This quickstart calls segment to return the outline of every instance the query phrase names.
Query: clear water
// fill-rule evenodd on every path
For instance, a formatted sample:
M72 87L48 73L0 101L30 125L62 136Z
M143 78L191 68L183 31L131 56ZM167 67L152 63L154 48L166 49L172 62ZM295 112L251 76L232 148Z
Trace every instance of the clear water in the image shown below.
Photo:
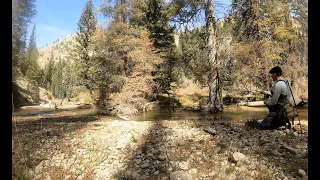
M215 118L219 119L230 120L246 120L254 118L254 117L258 119L263 119L268 113L268 109L265 107L253 107L255 108L250 108L246 110L239 108L235 108L231 111L232 110L227 110L222 113L215 113L215 114L204 112L196 112L184 111L181 109L175 109L175 111L169 109L165 109L155 110L144 112L137 115L132 115L126 118L131 120L140 121L147 121L170 120L207 120ZM70 111L76 112L79 115L96 115L97 111L94 107L89 109L74 109ZM298 109L300 120L308 120L308 106L300 107ZM55 112L51 111L42 111L40 114L50 115ZM22 114L31 111L29 110L20 110ZM112 119L114 118L119 119L119 117L108 117ZM38 114L40 113L36 111L34 115Z
M268 109L265 107L255 107L247 110L244 110L240 108L230 111L226 110L225 112L212 114L213 113L201 112L196 112L184 111L181 109L175 109L175 111L168 109L150 110L152 111L143 112L137 115L132 115L126 118L131 120L140 121L146 121L169 120L206 120L215 118L219 119L230 120L246 120L254 118L263 119L268 113ZM308 107L299 107L298 110L300 120L308 120ZM98 112L94 109L78 109L74 111L81 115L93 115Z
M179 109L174 111L166 109L162 109L158 110L144 112L140 114L133 116L130 117L130 119L138 121L146 121L169 120L204 120L216 118L218 119L231 120L246 120L254 118L254 117L258 119L262 119L268 114L268 110L266 107L259 108L258 107L253 110L238 110L228 111L221 113L215 113L215 114L204 112L191 112L180 110ZM302 108L298 108L298 111L300 119L308 120L308 109L304 107Z

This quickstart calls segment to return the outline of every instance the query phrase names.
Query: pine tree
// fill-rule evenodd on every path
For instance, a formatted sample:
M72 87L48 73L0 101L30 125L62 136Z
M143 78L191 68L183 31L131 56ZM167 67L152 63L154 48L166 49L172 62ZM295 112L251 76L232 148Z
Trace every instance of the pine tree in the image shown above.
M65 64L63 60L62 62L61 58L56 65L55 65L52 77L52 91L54 95L55 96L59 98L64 98L65 96L65 89L63 83L63 71Z
M149 0L151 1L146 1L143 7L140 3L135 6L136 11L132 18L130 22L133 25L143 26L147 28L148 29L150 33L150 37L154 40L154 46L160 50L162 52L168 51L169 50L174 47L174 37L173 35L174 31L174 27L171 27L168 23L170 19L169 19L168 15L164 14L165 7L164 5L164 1L162 0Z
M190 78L195 78L196 81L202 85L207 85L208 79L208 73L210 68L208 64L208 60L207 56L208 52L207 44L206 39L207 41L206 35L207 37L206 28L204 27L200 27L190 30L185 30L184 32L180 32L179 35L179 48L181 51L181 61L183 61L185 74Z
M21 67L22 72L25 74L28 82L28 89L32 96L35 103L38 103L39 99L39 86L40 86L42 82L41 81L43 76L43 72L40 68L38 62L38 56L39 56L37 47L36 46L36 38L35 33L36 25L34 24L32 32L30 37L29 40L28 46L24 60L25 60Z
M54 64L54 58L53 51L51 51L51 55L48 62L45 66L44 71L44 77L43 75L44 79L43 82L44 86L48 89L50 89L52 83L52 79Z
M157 69L154 73L154 80L158 85L157 92L167 92L171 89L170 84L173 82L177 82L181 79L177 78L183 73L178 66L178 54L176 51L174 44L174 31L175 27L169 25L170 17L166 11L166 3L162 0L152 0L148 1L135 1L132 5L133 13L130 19L130 25L137 26L141 26L147 28L149 32L149 37L153 40L153 44L157 51L162 57L165 60L160 64L158 65Z
M35 63L32 61L37 61L37 53L38 53L36 45L36 39L35 32L36 24L34 24L29 40L29 41L26 53L23 63L21 65L21 70L24 76L29 68L30 65Z
M17 0L13 0L12 3L12 71L13 75L17 72L18 68L20 68L25 55L26 41L27 29L28 25L30 22L32 17L35 16L36 12L35 5L35 0L23 0L25 1Z
M89 70L92 65L92 63L90 59L88 45L89 47L90 41L90 37L92 36L96 29L97 21L94 12L92 0L88 0L83 10L80 18L78 24L79 33L77 33L76 42L77 40L76 51L76 61L78 65L79 69L79 73L82 80L83 85L92 93L91 86L92 88L92 79L90 73L89 75Z
M38 62L38 55L39 57L38 50L36 44L36 39L35 32L36 26L35 23L30 37L26 54L25 59L23 66L22 70L23 69L28 79L32 81L37 82L37 84L40 84L42 75L41 72Z
M111 17L112 21L111 24L114 23L120 22L124 23L128 23L127 22L131 13L130 10L130 8L132 0L105 0L105 3L102 4L98 10L101 13L105 16L107 17ZM135 1L132 2L135 3ZM112 5L113 3L113 7Z

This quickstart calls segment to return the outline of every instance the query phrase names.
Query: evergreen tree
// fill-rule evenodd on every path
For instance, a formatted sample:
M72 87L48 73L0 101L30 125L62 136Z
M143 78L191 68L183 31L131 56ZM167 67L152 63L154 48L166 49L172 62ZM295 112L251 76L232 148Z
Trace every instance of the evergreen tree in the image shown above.
M13 0L12 3L12 67L13 79L15 73L21 66L23 60L25 56L26 41L27 29L29 23L30 23L31 19L36 13L35 4L35 0L23 0L25 1L17 0Z
M35 23L29 40L29 41L24 63L22 68L24 71L28 79L31 81L37 82L38 85L42 83L41 82L42 73L38 63L38 55L39 57L38 50L36 44L35 27L36 29Z
M147 28L149 32L149 37L153 40L153 44L157 51L161 56L165 60L157 66L157 70L153 73L155 77L154 80L158 85L155 91L159 93L167 92L171 89L170 84L173 82L181 82L179 76L183 76L183 72L178 64L179 60L179 56L175 46L174 45L174 26L169 25L170 15L166 11L166 5L165 1L161 0L152 0L148 1L137 1L132 4L133 13L130 19L130 24L134 26L141 26Z
M98 10L101 13L105 16L107 17L111 17L112 21L111 23L116 23L118 22L127 23L131 13L130 11L131 3L132 0L105 0L105 3L102 4ZM132 2L135 3L135 1ZM113 7L112 5L113 3Z
M226 17L217 22L217 37L218 55L218 59L220 60L221 70L221 84L223 91L230 93L233 82L234 79L232 75L236 70L234 66L234 62L231 57L231 48L234 37L232 33L232 30L234 25L230 19L230 17Z
M35 63L33 62L37 62L38 55L38 51L36 45L36 39L35 32L36 24L34 24L29 40L28 46L27 48L26 55L22 64L21 65L21 70L24 76L29 68L29 66L32 66L30 65Z
M179 48L181 51L181 61L183 62L185 74L190 78L195 78L196 81L202 85L207 85L209 68L207 61L207 57L208 51L206 39L206 31L205 27L201 27L190 30L185 30L184 32L180 32L179 35Z
M52 79L54 64L54 58L53 51L51 51L51 55L48 62L45 66L44 71L44 77L43 75L44 79L43 82L44 86L48 89L50 89L52 83Z
M94 12L92 0L88 0L83 10L80 18L78 24L79 33L77 33L76 42L77 42L76 47L76 61L78 65L79 69L79 73L82 80L83 85L91 92L92 82L92 78L89 72L90 67L92 67L92 63L90 59L88 45L89 47L90 42L90 38L93 34L96 29L97 21Z
M169 50L174 47L174 35L173 37L174 29L176 27L171 27L168 22L170 20L167 14L164 14L165 6L164 1L162 0L149 0L151 1L146 1L144 6L140 5L142 4L137 4L137 7L134 8L138 9L136 13L136 14L133 15L131 22L132 25L144 26L148 29L150 33L150 37L154 40L154 46L160 50L160 51L165 52Z
M35 32L36 26L34 23L33 29L31 35L29 39L28 47L26 53L25 60L21 67L22 71L26 75L29 85L29 90L33 97L36 103L38 103L39 99L39 87L42 83L41 80L43 76L43 72L40 68L39 64L38 63L38 56L39 56L37 47L36 46L36 39Z
M63 85L63 71L65 64L63 60L62 62L61 58L56 65L55 64L54 69L52 77L52 91L54 95L55 96L59 98L64 98L65 96L65 89Z

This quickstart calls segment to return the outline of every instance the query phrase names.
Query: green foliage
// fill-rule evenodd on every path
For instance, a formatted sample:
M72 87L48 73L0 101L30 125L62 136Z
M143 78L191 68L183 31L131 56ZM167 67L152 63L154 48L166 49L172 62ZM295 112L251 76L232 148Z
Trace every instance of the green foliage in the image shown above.
M176 27L169 24L170 19L173 23L177 22L184 24L197 20L204 23L209 20L199 15L208 8L204 2L210 1L173 0L168 3L163 0L142 0L136 1L122 0L106 1L99 10L104 14L113 18L107 29L97 28L92 1L88 1L83 10L78 23L79 32L76 39L75 51L70 54L73 59L74 63L60 61L54 65L54 58L52 54L49 62L42 71L37 65L38 51L35 45L34 27L27 49L25 51L25 39L26 34L24 30L33 14L33 0L23 2L13 1L13 42L13 69L19 66L22 72L34 86L41 85L51 88L54 95L61 98L75 96L81 87L85 87L91 91L98 90L98 104L107 106L111 93L120 92L133 77L140 77L149 81L150 86L155 82L153 89L155 93L168 93L173 89L172 84L182 85L186 78L195 80L203 86L208 86L209 74L215 68L208 62L210 51L208 41L209 36L207 27L202 26L178 32L175 40L174 31ZM264 1L233 0L233 14L222 21L216 22L217 53L217 62L221 68L221 88L228 93L233 92L239 94L252 94L269 85L268 71L272 66L281 65L290 80L295 80L299 86L307 81L307 12L307 7L305 3L298 1L292 1L290 5L285 1ZM149 86L140 87L147 94ZM163 63L152 63L161 59ZM157 64L156 69L150 64ZM152 72L153 77L148 76ZM158 59L154 57L162 57Z
M111 18L112 22L110 23L117 23L119 22L126 23L129 17L131 13L130 7L133 5L130 3L136 3L135 1L123 0L107 0L98 8L98 12L102 13L105 17L110 18ZM138 2L138 3L142 0L136 2Z
M186 30L185 32L181 32L179 38L179 48L181 51L181 63L182 61L185 68L185 74L189 77L195 77L195 78L200 84L205 85L207 84L208 80L209 67L208 60L208 52L206 40L206 33L205 28L201 27L197 28L190 31Z
M168 22L169 18L165 11L165 6L164 1L160 0L151 0L149 1L142 1L138 3L134 4L135 12L135 13L130 20L130 24L137 26L143 26L147 28L148 29L150 33L150 37L152 38L154 42L154 46L158 49L163 52L165 52L173 48L174 37L173 35L174 27L170 26Z
M27 31L28 23L29 25L31 19L36 13L35 4L35 0L27 0L23 1L19 0L13 0L12 3L12 68L13 76L23 65L23 61L25 56L26 40Z
M82 83L80 83L81 80L79 76L78 76L76 63L66 63L66 64L63 70L63 76L62 74L64 88L65 90L65 94L67 98L74 97L78 96L73 94L76 92L73 92L77 90L74 88L78 86Z
M53 70L52 79L51 90L53 93L53 95L59 98L64 98L66 93L65 86L63 84L63 70L65 66L65 62L61 60L59 60L59 62L54 66Z
M20 67L22 72L27 78L27 79L33 86L37 86L42 84L42 80L44 73L44 71L39 67L38 62L38 55L39 57L38 51L36 45L35 27L35 23L30 37L28 46L25 58L24 57L25 60L21 65ZM37 94L34 97L37 102L39 99L38 95L39 93L38 87L32 89L33 94Z
M53 50L51 53L51 56L48 63L45 66L43 72L44 70L43 83L47 89L50 89L52 83L52 79L54 64L54 59Z
M175 27L168 24L170 17L169 13L166 9L165 2L161 0L152 0L150 1L142 1L139 3L134 4L134 8L135 12L130 20L130 23L135 26L142 26L148 29L149 33L149 37L153 40L153 44L157 51L164 59L163 63L159 64L153 74L156 77L152 80L157 84L153 87L154 93L163 93L167 92L171 89L170 84L173 82L182 83L184 77L184 73L181 67L179 52L177 50L174 45L174 31Z
M218 21L217 24L217 40L218 52L218 56L217 58L220 63L221 67L221 86L225 93L226 92L230 92L231 87L234 81L234 77L231 75L237 71L237 70L234 65L233 61L230 55L231 53L232 41L234 38L233 33L232 35L234 23L232 23L232 21L228 19L223 19L225 20Z
M80 32L78 34L77 32L76 40L74 56L78 68L77 73L78 73L82 83L87 89L91 91L92 83L92 79L89 74L90 69L93 65L89 55L89 51L88 47L90 44L90 39L96 29L97 21L94 12L92 0L88 0L83 10L78 23L78 28Z

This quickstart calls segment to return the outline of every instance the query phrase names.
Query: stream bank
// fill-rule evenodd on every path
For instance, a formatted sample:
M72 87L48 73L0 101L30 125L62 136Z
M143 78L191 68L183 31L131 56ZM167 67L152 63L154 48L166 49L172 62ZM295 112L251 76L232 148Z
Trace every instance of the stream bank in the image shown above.
M148 121L123 120L117 117L104 116L92 114L80 114L76 111L71 109L65 110L61 109L50 114L30 115L19 115L14 114L12 128L12 145L13 179L18 179L23 177L27 179L140 179L173 179L178 176L182 176L188 179L229 179L234 180L239 179L308 179L308 136L307 125L303 126L304 130L302 132L294 130L282 130L262 131L245 126L245 122L225 119L196 119L191 117L183 119ZM213 136L203 130L209 127L213 127L217 133Z

